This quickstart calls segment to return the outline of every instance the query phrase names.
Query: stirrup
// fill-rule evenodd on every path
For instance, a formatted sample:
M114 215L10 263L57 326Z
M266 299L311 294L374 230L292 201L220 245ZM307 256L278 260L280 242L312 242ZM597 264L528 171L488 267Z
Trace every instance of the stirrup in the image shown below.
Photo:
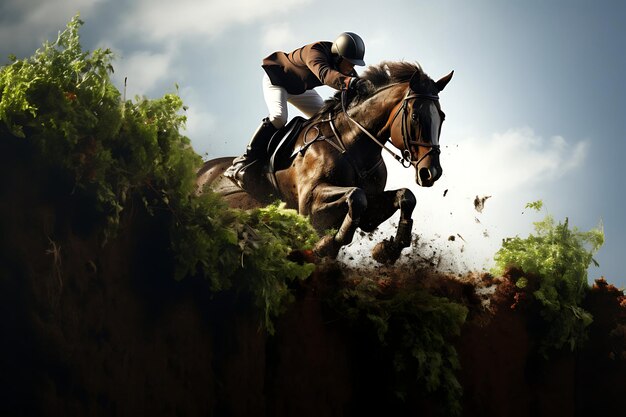
M238 162L232 165L224 171L223 176L227 178L233 182L236 186L245 191L247 191L245 187L245 182L246 170L259 161L257 160L250 161L244 161Z
M245 163L240 162L233 164L224 171L223 176L227 178L233 182L238 187L243 189L243 183L242 179L241 170L245 167Z
M239 171L243 166L241 163L235 163L231 165L223 172L223 176L230 179L234 179L237 175Z

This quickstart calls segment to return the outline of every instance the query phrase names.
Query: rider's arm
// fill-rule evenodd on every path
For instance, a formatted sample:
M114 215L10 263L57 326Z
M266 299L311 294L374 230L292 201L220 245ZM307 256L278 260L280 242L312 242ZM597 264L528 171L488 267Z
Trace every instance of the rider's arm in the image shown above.
M324 84L338 90L342 88L342 84L345 88L351 77L343 74L335 69L334 66L333 57L328 47L321 43L311 44L310 49L304 53L306 53L305 62L307 66L316 77Z

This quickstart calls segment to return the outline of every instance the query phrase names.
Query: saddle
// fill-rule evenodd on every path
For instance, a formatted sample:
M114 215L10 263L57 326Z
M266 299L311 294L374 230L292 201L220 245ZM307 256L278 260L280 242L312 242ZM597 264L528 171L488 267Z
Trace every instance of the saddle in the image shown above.
M282 128L273 135L268 144L267 153L269 160L266 169L266 176L276 191L279 191L276 176L276 172L289 167L296 154L291 152L294 143L308 120L300 116L296 116Z
M261 202L270 203L276 199L282 197L278 185L276 177L276 172L288 168L295 157L297 153L291 153L293 145L302 129L307 124L307 119L297 116L286 125L273 134L268 143L266 151L266 157L256 160L242 168L244 180L244 190L248 192Z
M275 172L288 167L291 163L293 157L291 154L291 146L307 121L308 120L300 116L296 116L289 122L275 133L269 141L267 149L267 155L269 155L269 167L271 172Z

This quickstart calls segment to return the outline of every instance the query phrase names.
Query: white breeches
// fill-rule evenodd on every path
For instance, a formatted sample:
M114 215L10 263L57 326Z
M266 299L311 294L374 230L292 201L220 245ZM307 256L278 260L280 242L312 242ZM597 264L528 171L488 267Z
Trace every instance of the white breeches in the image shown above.
M268 75L264 73L263 82L263 88L264 98L269 111L269 121L277 128L281 128L287 123L288 117L288 113L287 104L288 102L297 108L309 118L320 110L324 102L320 95L315 90L308 90L301 94L289 94L283 87L272 85Z

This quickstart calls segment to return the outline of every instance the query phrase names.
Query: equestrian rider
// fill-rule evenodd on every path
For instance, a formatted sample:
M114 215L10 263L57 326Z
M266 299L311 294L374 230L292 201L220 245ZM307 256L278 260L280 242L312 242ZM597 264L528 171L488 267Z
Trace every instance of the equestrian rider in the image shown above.
M334 42L322 41L306 45L289 53L277 51L265 58L262 66L265 72L263 79L263 88L264 98L269 111L269 116L263 119L250 141L244 154L234 160L232 165L224 172L224 176L230 179L239 187L244 188L245 168L266 155L267 143L274 133L286 124L288 115L287 102L291 103L309 118L318 112L324 103L322 97L313 89L323 84L338 90L343 88L356 89L358 78L354 68L355 64L363 67L365 47L363 40L356 33L344 32L338 36Z

